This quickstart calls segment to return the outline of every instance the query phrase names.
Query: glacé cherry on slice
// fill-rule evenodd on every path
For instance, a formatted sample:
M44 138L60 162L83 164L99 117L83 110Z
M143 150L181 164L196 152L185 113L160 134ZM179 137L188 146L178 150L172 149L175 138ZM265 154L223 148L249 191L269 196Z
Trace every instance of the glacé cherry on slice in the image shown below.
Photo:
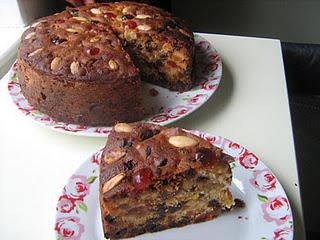
M134 186L137 190L143 190L147 188L150 184L152 180L153 174L150 168L144 168L134 173L132 177L132 182Z

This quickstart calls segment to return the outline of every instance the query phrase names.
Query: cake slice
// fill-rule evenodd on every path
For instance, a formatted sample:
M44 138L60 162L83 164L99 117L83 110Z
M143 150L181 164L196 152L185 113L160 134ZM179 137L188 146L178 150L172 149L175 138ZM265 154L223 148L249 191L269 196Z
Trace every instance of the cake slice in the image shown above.
M232 158L225 154L206 140L177 128L166 128L156 125L143 123L133 124L118 123L114 127L108 138L102 157L100 167L100 202L104 233L106 238L115 239L133 237L140 234L159 231L170 228L201 222L215 218L223 211L231 209L236 204L228 188L232 180L232 175L229 163Z

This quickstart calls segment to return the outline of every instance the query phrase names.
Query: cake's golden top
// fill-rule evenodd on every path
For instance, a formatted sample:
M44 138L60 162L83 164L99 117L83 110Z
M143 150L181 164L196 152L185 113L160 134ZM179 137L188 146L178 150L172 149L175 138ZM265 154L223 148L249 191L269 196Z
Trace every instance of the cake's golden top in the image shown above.
M135 48L143 48L143 52L137 50L142 57L155 64L163 65L163 68L172 68L171 75L177 79L182 78L184 74L191 75L192 60L184 61L190 58L189 52L193 52L193 34L184 27L181 21L161 9L140 3L124 2L91 5L77 8L70 8L60 13L37 20L22 36L19 52L19 58L26 62L33 69L62 81L74 80L81 81L112 81L122 77L137 75L138 70L134 65L124 48L133 43ZM159 61L163 55L163 61Z
M125 75L129 77L136 74L137 70L133 65L128 54L123 49L118 38L106 24L94 22L88 17L81 17L77 14L79 10L67 10L61 13L40 19L31 26L22 36L22 40L19 51L19 56L33 68L47 75L50 75L64 81L69 79L78 80L96 81L110 79L115 79Z
M178 128L166 128L156 125L142 123L136 124L130 124L118 123L113 129L109 136L101 161L101 172L100 179L102 186L102 190L105 199L109 198L115 195L130 194L134 194L150 187L155 183L164 180L172 178L181 174L193 174L195 169L208 168L215 168L220 162L232 161L231 157L222 153L221 149L217 148L207 141L199 137Z

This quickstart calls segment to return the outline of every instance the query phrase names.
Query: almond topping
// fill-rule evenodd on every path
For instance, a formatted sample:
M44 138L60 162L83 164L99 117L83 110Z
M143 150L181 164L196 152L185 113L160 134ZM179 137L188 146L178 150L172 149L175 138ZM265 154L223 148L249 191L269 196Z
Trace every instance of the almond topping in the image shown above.
M179 31L183 34L187 36L191 36L190 35L187 31L183 29L179 29Z
M60 67L61 59L60 57L56 57L52 60L51 65L51 70L55 71L59 69Z
M114 126L114 130L117 132L123 132L130 133L133 129L129 124L123 123L119 123Z
M31 57L39 53L44 49L42 48L40 48L36 50L29 54L28 53L28 57Z
M79 33L83 31L81 29L67 28L66 31L68 32L75 33Z
M31 27L35 28L36 27L40 24L47 21L43 20L41 21L39 21L32 24Z
M199 142L190 137L184 136L173 136L169 138L169 143L174 146L179 148L188 147L192 147L197 145L198 143Z
M135 144L135 147L138 151L141 147L141 144L140 143L136 143L138 144Z
M101 37L100 36L96 36L90 39L91 44L92 43L100 41Z
M126 155L126 151L122 149L115 149L113 150L109 153L110 154L104 156L104 161L109 164L113 163L119 160Z
M89 11L91 11L91 13L98 15L102 14L101 10L97 8L93 8Z
M88 22L88 19L83 17L75 16L77 17L73 17L71 18L82 22Z
M131 9L132 11L132 8L130 7L125 7L124 9L123 7L122 13L125 14L132 13Z
M115 61L111 59L110 61L109 59L108 65L109 63L109 67L113 70L114 70L118 69L118 65Z
M25 38L25 39L29 39L36 35L36 33L34 32L30 32L32 33L27 34Z
M115 176L105 183L104 183L102 188L102 192L105 193L109 191L113 188L118 185L125 176L125 174L123 173L121 173Z
M80 68L80 63L77 61L75 61L71 63L70 68L72 74L77 74L79 72Z
M151 18L151 16L146 14L138 14L136 17L136 18L141 19Z
M142 25L138 25L138 27L137 28L142 31L147 31L151 29L152 28L148 25L144 24Z

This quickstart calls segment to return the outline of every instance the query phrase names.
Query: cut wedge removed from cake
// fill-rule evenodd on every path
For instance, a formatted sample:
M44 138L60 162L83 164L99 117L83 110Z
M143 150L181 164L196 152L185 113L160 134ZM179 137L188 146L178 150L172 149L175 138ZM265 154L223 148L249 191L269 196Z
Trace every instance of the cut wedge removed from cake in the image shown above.
M102 218L105 237L111 239L128 238L148 232L154 232L166 229L210 220L218 216L222 211L232 209L235 202L229 189L232 179L232 173L229 164L233 159L204 139L178 128L167 128L157 125L142 123L133 124L119 123L114 126L108 138L102 157L100 167L100 201Z

